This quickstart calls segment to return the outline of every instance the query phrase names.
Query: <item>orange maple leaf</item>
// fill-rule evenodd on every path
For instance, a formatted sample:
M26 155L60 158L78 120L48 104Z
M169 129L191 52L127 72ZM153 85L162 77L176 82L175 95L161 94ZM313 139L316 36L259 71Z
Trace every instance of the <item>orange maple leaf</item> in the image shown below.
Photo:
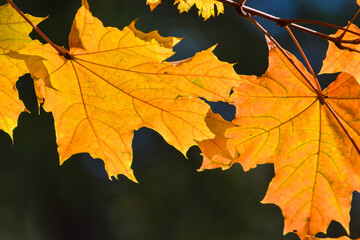
M70 52L61 57L58 52L48 44L33 43L21 52L26 55L27 65L40 86L45 82L45 109L53 112L61 162L74 154L81 152L89 152L93 157L103 159L109 177L123 174L136 181L130 168L132 159L131 144L134 130L144 127L152 128L159 132L169 144L174 146L183 153L196 141L214 136L207 127L204 120L209 107L198 96L214 101L225 100L238 78L231 65L220 61L212 54L212 48L197 54L192 58L171 64L163 61L173 54L172 47L180 40L172 37L161 37L157 32L143 33L135 29L134 23L122 30L103 26L100 20L92 16L87 1L83 0L83 5L77 12L69 39Z
M308 239L311 240L351 240L349 237L345 236L344 236L337 238L319 238L308 236ZM360 239L352 239L355 240L360 240Z
M319 74L326 73L346 72L354 76L356 80L360 83L360 73L359 69L360 65L360 53L355 51L351 51L340 49L333 43L329 41L329 46L327 51L326 58L324 59L322 68ZM351 40L359 38L359 36L349 32L344 35L343 40ZM349 26L349 30L353 31L360 34L360 29L356 25L352 24ZM360 52L360 46L356 44L345 44L343 45L354 49ZM335 35L330 35L336 37L340 36L343 32L343 30L338 30Z
M274 163L275 171L275 176L262 203L274 203L280 207L285 218L284 233L295 232L299 235L301 239L306 239L306 235L314 235L319 232L324 232L332 220L339 221L349 233L349 213L351 204L352 192L360 189L360 172L359 151L358 147L360 143L359 133L360 125L360 87L352 76L343 72L328 88L322 91L324 102L305 79L294 67L279 49L269 43L269 68L262 77L248 76L242 77L244 81L240 86L234 89L232 100L236 108L236 116L232 123L237 126L227 128L224 135L227 139L227 147L232 156L231 162L223 162L229 166L237 162L241 163L245 171L255 167L259 164ZM295 57L287 53L310 81L315 81L305 68ZM353 143L348 135L352 135ZM216 162L221 158L217 155ZM218 122L214 122L216 128ZM340 120L343 126L339 124Z
M17 124L17 120L19 115L25 108L23 104L19 99L17 90L16 89L16 82L18 78L28 72L28 70L24 61L20 59L18 59L17 52L33 40L28 35L32 30L31 26L8 4L0 6L0 71L0 129L6 132L12 136L12 131ZM35 24L39 23L44 19L26 15Z
M183 11L187 12L194 4L198 8L198 12L199 16L201 15L204 19L205 20L211 17L211 16L215 16L215 7L216 5L218 15L224 12L224 7L222 3L218 1L214 0L175 0L174 4L178 4L178 8L180 13L185 12ZM147 0L147 4L149 5L151 10L153 10L157 5L161 3L161 0Z

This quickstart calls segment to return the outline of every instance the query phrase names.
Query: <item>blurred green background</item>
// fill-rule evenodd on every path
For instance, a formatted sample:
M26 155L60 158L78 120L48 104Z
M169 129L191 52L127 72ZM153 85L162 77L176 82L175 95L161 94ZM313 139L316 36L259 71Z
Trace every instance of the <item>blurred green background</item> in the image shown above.
M133 141L134 159L132 167L140 184L136 184L121 176L117 180L109 181L101 159L93 159L87 154L79 154L72 157L59 168L52 114L43 112L40 116L23 112L19 117L18 126L14 131L14 144L7 133L0 132L0 194L0 239L66 239L179 240L233 240L273 239L294 240L299 238L294 234L283 235L283 218L280 209L274 205L264 205L260 203L274 174L272 165L264 165L245 173L239 164L226 171L216 170L197 172L202 160L199 149L195 147L190 148L186 157L167 144L159 134L152 130L144 128L137 130ZM139 30L147 32L157 29L162 36L186 37L175 48L176 53L170 60L177 60L187 58L218 43L214 52L220 60L236 63L235 68L239 74L254 74L260 76L267 69L267 48L263 35L250 23L236 15L232 8L225 7L225 14L205 21L198 17L196 8L180 15L171 0L165 0L152 13L145 4L145 0L89 0L90 8L95 16L101 19L105 26L113 26L121 29L135 19L139 18L136 25ZM355 0L248 0L247 5L281 17L314 19L345 26L357 9ZM75 13L81 4L81 0L35 0L31 1L17 0L15 2L23 12L38 16L50 16L38 26L58 45L67 47L67 39ZM326 41L299 32L295 32L316 72L320 69L327 47ZM300 55L285 31L274 24L259 20L280 43L300 59ZM20 79L17 85L22 99L31 109L35 102L31 79L27 76ZM351 216L351 237L360 238L360 195L355 193ZM213 108L231 120L235 109L224 104L217 104ZM328 230L328 236L339 236L345 233L344 229L333 221ZM323 88L333 79L333 75L320 76ZM316 27L329 34L335 31ZM32 37L39 38L33 32Z

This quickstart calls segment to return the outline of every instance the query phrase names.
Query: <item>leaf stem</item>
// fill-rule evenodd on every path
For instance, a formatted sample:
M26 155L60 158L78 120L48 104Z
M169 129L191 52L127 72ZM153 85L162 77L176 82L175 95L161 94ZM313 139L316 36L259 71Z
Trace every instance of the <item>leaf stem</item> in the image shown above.
M58 52L60 56L64 56L69 53L65 50L61 48L52 42L37 26L32 23L30 19L28 19L26 15L14 4L12 0L7 0L7 2L11 5L14 10L19 13L24 20L35 30L38 34Z
M348 32L353 32L349 30L350 25L351 25L358 15L360 11L360 8L358 8L357 12L356 12L350 21L348 25L344 31L339 37L341 39L343 39L347 31Z
M351 142L360 156L360 149L351 135L344 125L339 116L329 103L325 99L318 82L316 78L315 79L318 86L317 88L313 83L303 72L299 67L288 54L281 46L256 20L251 17L251 15L255 15L260 16L259 14L254 14L253 10L249 11L249 8L243 5L243 1L242 3L233 2L232 0L217 0L235 8L236 8L237 12L242 16L246 18L252 22L256 27L262 31L269 40L275 44L288 60L297 70L305 79L318 96L320 103L326 106L339 124ZM286 28L298 47L306 62L310 65L307 60L305 55L293 34L291 32L289 27L294 27L295 24L286 24L282 26ZM332 41L327 37L331 37L331 39L337 39L333 42L339 47L347 49L347 47L342 46L343 40L339 38L334 38L330 36L325 35L327 40ZM262 17L266 18L266 19L270 18L275 19L280 19L279 22L275 21L277 23L284 20L279 18L271 16L271 15L264 13L265 15L261 12ZM354 15L359 14L360 10ZM245 15L241 14L245 11ZM256 11L256 13L261 11L254 10ZM323 36L324 34L319 33ZM311 66L308 68L312 69ZM351 48L347 50L352 50ZM313 71L311 70L313 74L314 75ZM355 19L355 17L352 18Z
M274 38L267 32L265 28L264 28L255 20L251 17L247 18L259 29L263 32L270 41L275 44L282 53L287 59L296 69L302 76L311 87L315 93L317 93L318 97L323 99L324 98L321 92L305 74L300 68L289 55Z
M342 122L339 116L329 103L326 100L324 103L325 105L329 110L340 125L343 130L353 145L359 155L360 155L360 149L355 141L351 135Z
M308 59L305 54L303 50L298 42L296 38L289 27L287 26L285 26L285 28L294 42L301 54L309 70L314 78L317 85L318 90L321 91L321 87L319 83L315 73L308 60Z

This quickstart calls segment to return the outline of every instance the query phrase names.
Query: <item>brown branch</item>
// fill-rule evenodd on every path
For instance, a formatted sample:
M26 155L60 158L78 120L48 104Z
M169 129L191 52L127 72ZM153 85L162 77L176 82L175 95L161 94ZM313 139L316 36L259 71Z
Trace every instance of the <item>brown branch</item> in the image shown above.
M342 45L343 43L354 44L360 44L360 38L349 40L344 40L338 37L328 35L314 30L294 23L295 22L299 22L310 23L329 27L337 29L341 29L345 30L346 29L332 24L324 23L317 21L308 20L292 19L286 19L278 17L272 15L258 10L244 5L240 3L230 0L216 0L224 4L234 8L238 12L244 12L248 15L257 16L266 19L275 23L279 26L283 27L287 26L292 28L309 34L332 42L341 49L345 49L350 51L354 51L358 52L358 50L348 47ZM359 36L360 34L350 31ZM238 15L240 15L244 17L243 13Z
M357 12L356 12L350 21L348 25L344 31L340 36L340 37L338 38L343 39L344 35L345 37L346 32L350 32L349 28L350 26L356 18L358 15L360 11L360 8L358 8Z
M11 0L7 0L7 1L17 13L18 12L21 16L34 30L48 43L58 52L60 56L64 56L68 55L68 52L65 50L61 48L52 42L39 28L30 21L27 17Z
M312 82L302 71L295 63L292 59L287 53L273 37L256 21L249 15L244 16L249 20L269 38L279 49L290 62L305 79L317 94L319 99L320 103L326 106L339 124L351 142L360 156L360 149L351 135L341 120L339 116L329 103L325 100L324 96L321 91L321 89L316 87ZM239 8L243 8L242 12L243 11L248 13L252 15L256 15L247 10L248 7L239 4L230 0L217 0L233 7ZM339 47L340 46L347 50L347 46L343 46L340 38L334 38L337 39L334 43ZM296 24L285 24L284 26L292 27ZM269 18L274 18L281 19L267 14L263 16L272 16ZM282 19L278 21L281 23L286 20ZM239 13L240 11L237 8L237 12ZM326 39L330 41L327 37ZM315 81L319 84L317 80ZM278 23L277 21L274 22ZM354 49L351 50L354 51Z
M322 26L339 30L345 30L351 33L360 37L360 33L356 32L352 30L349 30L348 27L342 27L334 24L318 21L314 20L302 19L287 19L286 22L291 23L301 23L317 25ZM351 41L353 41L352 39Z

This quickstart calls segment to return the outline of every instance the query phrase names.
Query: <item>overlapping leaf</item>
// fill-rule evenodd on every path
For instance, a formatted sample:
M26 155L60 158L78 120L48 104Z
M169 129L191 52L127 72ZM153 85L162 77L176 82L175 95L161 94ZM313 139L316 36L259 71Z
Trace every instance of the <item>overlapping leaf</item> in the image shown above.
M218 1L214 0L175 0L174 4L178 4L178 8L180 12L180 13L189 11L190 8L195 4L198 9L199 16L201 15L205 20L211 17L211 16L215 16L215 5L217 9L217 14L223 13L224 11L224 7L222 3ZM150 7L152 11L157 5L161 3L161 0L147 0L147 3Z
M333 43L329 41L329 46L327 51L326 58L324 59L322 68L320 73L327 73L346 72L354 76L356 80L360 83L360 53L355 51L351 51L340 49ZM352 40L357 39L360 37L352 33L348 32L343 37L344 40ZM360 44L343 44L346 46L356 50L360 51ZM360 34L359 28L356 25L351 24L348 29ZM343 32L343 30L339 30L336 34L331 36L340 36Z
M16 125L19 114L24 108L24 107L18 96L15 85L18 78L28 72L24 60L18 59L16 55L19 50L32 41L28 35L32 30L31 26L8 4L0 6L0 101L0 129L12 135L12 130ZM35 24L42 22L42 18L38 18L27 15L27 17Z
M323 92L325 103L321 102L314 90L277 48L270 44L269 61L269 67L266 73L260 77L244 77L245 82L235 89L232 100L236 107L236 116L233 122L236 126L227 128L224 135L227 139L227 147L232 156L231 160L222 164L230 166L236 162L241 163L246 171L257 166L255 165L266 163L274 163L275 171L275 176L262 203L273 203L281 207L285 220L284 233L291 232L296 232L302 239L306 239L306 235L314 235L319 232L325 232L330 222L335 220L342 224L348 231L350 205L353 191L360 190L360 159L359 154L349 137L334 116L334 112L338 115L341 122L359 147L360 142L359 134L360 124L360 87L351 75L344 73ZM312 77L295 57L290 55L293 60L312 82ZM219 161L219 156L214 160Z
M207 169L221 168L224 170L230 167L233 160L233 158L229 152L227 148L227 143L228 139L224 136L226 129L234 126L234 124L223 119L220 114L213 113L212 111L209 111L206 117L205 121L209 128L215 135L214 139L208 139L198 142L198 146L199 146L203 154L203 161L200 171Z
M26 60L31 73L41 86L43 82L48 86L45 90L45 109L53 112L55 123L61 162L77 152L88 152L94 157L103 159L109 176L125 175L135 181L131 168L132 155L131 144L134 130L144 127L152 128L159 132L169 144L184 152L197 141L214 136L207 127L204 120L209 107L196 96L216 101L226 99L238 78L231 65L220 61L212 54L212 49L198 53L192 58L172 64L163 61L173 54L171 47L180 40L171 37L163 38L155 32L145 34L135 29L134 23L120 31L115 28L103 27L101 21L91 15L87 1L83 0L83 5L77 13L69 38L70 52L63 57L49 45L31 44L21 53L28 56Z

